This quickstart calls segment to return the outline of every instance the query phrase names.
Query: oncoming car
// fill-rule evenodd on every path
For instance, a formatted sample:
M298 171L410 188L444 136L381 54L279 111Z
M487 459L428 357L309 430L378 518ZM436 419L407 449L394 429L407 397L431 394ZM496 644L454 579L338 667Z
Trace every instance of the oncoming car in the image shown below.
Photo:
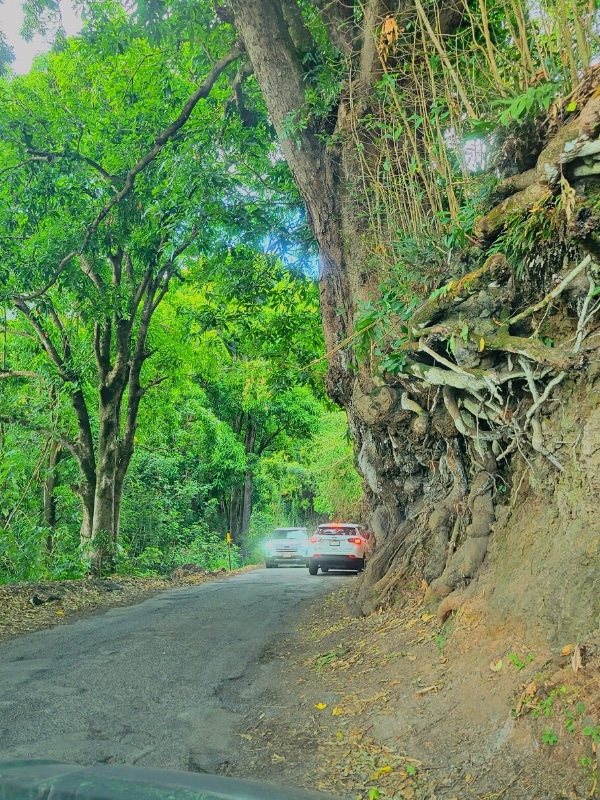
M266 568L278 567L280 565L296 565L305 566L307 562L307 552L309 541L307 528L299 527L276 528L270 539L263 544Z
M369 535L362 531L358 524L350 523L337 523L331 522L319 525L309 540L308 567L310 575L317 575L319 567L324 574L330 569L347 570L352 570L358 573L364 569L366 552L369 544Z

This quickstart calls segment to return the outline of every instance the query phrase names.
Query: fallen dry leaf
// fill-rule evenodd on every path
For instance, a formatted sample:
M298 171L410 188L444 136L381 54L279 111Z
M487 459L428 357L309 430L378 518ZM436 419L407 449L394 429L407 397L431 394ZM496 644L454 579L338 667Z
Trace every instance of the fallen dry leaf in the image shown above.
M392 767L388 765L381 767L374 772L370 776L370 780L375 781L379 780L381 776L386 774L392 772Z
M327 708L327 704L325 703L320 702L316 704L315 705L314 707L320 710Z
M563 647L560 654L562 656L568 656L572 654L575 646L574 644L568 644Z
M501 659L496 660L498 661L492 661L490 664L490 669L494 672L499 672L502 668L503 664L503 660Z
M518 718L522 714L524 707L532 708L527 704L534 698L537 691L537 683L533 680L523 691L517 703L514 713L515 718Z
M335 716L343 714L343 708L340 706L335 706L332 711L332 715Z

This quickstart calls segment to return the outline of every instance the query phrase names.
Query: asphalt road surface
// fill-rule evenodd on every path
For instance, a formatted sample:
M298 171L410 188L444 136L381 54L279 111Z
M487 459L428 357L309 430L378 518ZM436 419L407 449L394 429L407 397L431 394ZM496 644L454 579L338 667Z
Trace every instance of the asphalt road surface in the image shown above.
M120 763L217 773L228 762L235 763L236 733L246 713L268 694L268 687L282 671L282 661L272 656L281 633L297 625L300 612L311 603L321 603L333 588L331 581L308 576L306 569L261 569L207 584L164 592L135 606L121 607L66 625L0 643L0 758L47 758L69 763Z

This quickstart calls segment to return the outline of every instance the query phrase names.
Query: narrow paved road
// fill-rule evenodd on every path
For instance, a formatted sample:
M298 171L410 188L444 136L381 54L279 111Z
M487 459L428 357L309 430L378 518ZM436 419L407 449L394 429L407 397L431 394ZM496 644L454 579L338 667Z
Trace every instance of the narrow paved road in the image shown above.
M310 577L304 569L260 570L207 584L165 592L136 606L116 608L69 625L42 631L0 644L0 753L2 757L40 757L79 763L111 762L215 772L227 761L235 762L236 730L244 715L266 693L282 662L265 656L282 632L296 625L301 611L310 602L319 603L339 582Z

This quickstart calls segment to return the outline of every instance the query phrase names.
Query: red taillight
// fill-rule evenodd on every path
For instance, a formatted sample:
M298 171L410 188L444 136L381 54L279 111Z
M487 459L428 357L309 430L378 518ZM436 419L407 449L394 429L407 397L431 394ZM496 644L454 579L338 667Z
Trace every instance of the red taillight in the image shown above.
M348 542L353 544L358 545L362 544L362 539L359 537L353 537L348 539Z
M312 536L314 537L310 537L309 541L314 544L321 541L321 538L316 536Z

